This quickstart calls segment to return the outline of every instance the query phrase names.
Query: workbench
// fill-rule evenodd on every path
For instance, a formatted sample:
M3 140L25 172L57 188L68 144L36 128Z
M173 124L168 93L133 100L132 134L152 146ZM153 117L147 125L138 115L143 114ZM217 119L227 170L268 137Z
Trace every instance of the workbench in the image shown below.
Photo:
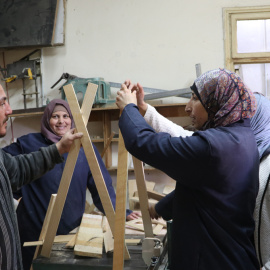
M33 261L33 269L36 270L85 270L83 269L92 270L103 270L112 269L113 263L113 254L111 253L106 254L103 250L103 258L94 258L78 256L74 254L74 250L72 249L65 248L66 243L55 243L53 246L50 258L38 257ZM124 262L124 270L135 270L150 269L144 262L142 258L142 246L140 243L139 245L133 246L129 245L127 246L131 257L131 259ZM144 235L129 235L125 238L138 239L143 239ZM163 235L158 237L162 242L165 236ZM152 267L153 270L159 268Z

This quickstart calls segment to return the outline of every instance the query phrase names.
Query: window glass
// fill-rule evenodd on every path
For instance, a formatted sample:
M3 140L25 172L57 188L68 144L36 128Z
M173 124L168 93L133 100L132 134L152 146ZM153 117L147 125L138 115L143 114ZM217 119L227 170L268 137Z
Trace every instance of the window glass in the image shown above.
M266 52L270 52L270 19L266 19L268 20L238 20L237 23L237 52L240 53L245 53Z
M270 64L268 63L264 63L260 64L246 64L236 65L235 68L247 86L254 92L259 92L263 94L268 97L270 96Z

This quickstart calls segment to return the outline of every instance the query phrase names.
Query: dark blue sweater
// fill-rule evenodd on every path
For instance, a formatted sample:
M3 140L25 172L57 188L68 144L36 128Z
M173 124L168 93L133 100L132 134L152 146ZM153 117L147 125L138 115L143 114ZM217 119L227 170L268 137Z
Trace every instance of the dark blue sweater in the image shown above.
M226 270L258 270L259 266L256 256L253 237L254 226L253 214L259 181L259 156L254 136L248 119L231 125L227 127L220 127L194 133L191 137L181 138L172 138L168 133L156 133L145 121L134 104L130 104L125 107L120 119L119 124L128 152L146 163L163 171L176 181L176 189L156 205L156 211L166 219L173 219L172 242L172 269L207 270L211 269Z

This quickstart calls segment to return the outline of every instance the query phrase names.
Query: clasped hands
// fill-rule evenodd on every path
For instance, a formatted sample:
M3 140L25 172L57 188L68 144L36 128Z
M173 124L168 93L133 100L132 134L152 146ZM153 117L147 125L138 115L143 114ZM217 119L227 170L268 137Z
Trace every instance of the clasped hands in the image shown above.
M142 115L144 115L147 109L147 105L144 101L144 92L143 88L139 83L135 84L131 84L133 83L129 80L127 80L121 85L121 89L117 92L116 103L117 107L118 106L121 111L125 108L125 106L131 103L133 103L138 106Z
M122 111L127 104L134 103L136 106L137 104L137 99L136 95L137 91L138 90L137 85L132 84L130 80L126 80L121 86L121 89L117 92L116 103L116 104L119 108Z

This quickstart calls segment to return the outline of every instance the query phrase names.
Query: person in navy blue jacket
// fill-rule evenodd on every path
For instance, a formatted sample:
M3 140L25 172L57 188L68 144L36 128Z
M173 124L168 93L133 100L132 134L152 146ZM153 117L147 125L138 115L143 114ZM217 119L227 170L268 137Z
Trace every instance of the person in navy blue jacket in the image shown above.
M170 269L177 270L181 269L200 270L208 269L231 270L256 270L260 269L256 254L254 242L254 230L255 226L253 216L259 183L259 156L253 132L250 127L250 119L256 111L255 97L237 74L223 69L217 69L205 73L196 79L192 87L192 96L186 107L186 111L191 118L194 126L198 131L187 137L172 137L167 133L162 132L156 133L154 129L148 125L138 110L136 95L136 86L123 84L116 99L116 103L122 112L119 122L119 126L122 133L127 150L134 156L148 164L163 171L176 181L176 189L159 202L150 212L152 218L162 217L167 220L173 219L172 236L172 264Z
M51 195L57 193L60 182L65 165L65 163L57 164L53 169L35 181L22 187L18 192L13 194L16 199L21 198L17 210L17 215L21 244L25 242L38 240L49 203ZM41 133L32 133L18 138L16 142L2 149L14 156L21 154L29 153L58 142L67 131L74 127L74 123L68 103L60 99L54 99L46 107L41 122ZM88 188L92 196L93 201L95 205L100 211L104 213L103 207L83 149L81 147L69 189L61 218L57 232L57 235L65 235L75 228L80 225L81 219L85 209L86 195L86 189ZM112 180L95 146L93 145L97 159L107 187L110 198L114 207L116 198L114 189L112 185ZM25 270L30 269L33 257L35 251L35 247L22 247L23 265ZM137 213L134 213L130 210L126 210L127 220L138 218ZM66 161L67 154L63 156Z

